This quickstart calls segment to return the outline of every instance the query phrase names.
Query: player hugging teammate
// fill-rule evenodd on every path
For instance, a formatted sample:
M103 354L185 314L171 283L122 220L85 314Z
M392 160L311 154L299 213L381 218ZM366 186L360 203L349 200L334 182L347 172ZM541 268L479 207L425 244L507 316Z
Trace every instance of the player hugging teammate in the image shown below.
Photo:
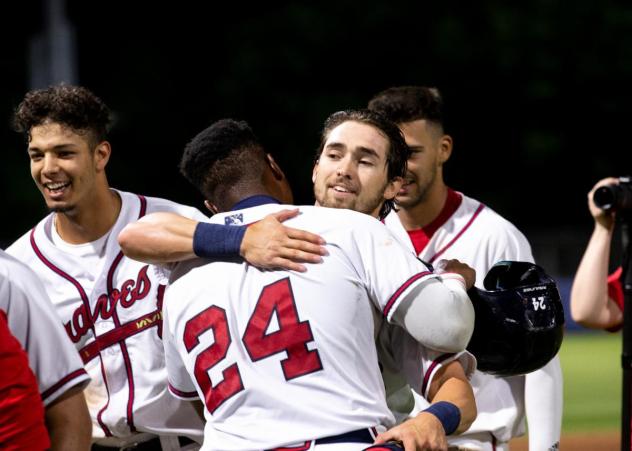
M455 251L436 271L415 257L426 249L435 249L434 236L442 236L442 227L463 209L476 208L476 202L437 183L430 183L439 194L417 226L434 225L425 247L419 249L408 223L417 209L407 198L425 179L421 166L440 172L452 149L434 118L387 118L388 111L357 110L334 113L327 119L312 176L316 206L293 208L291 191L283 172L246 123L228 120L213 123L186 146L181 165L182 173L199 189L215 216L210 220L195 208L110 188L105 171L112 150L107 138L110 114L104 103L85 88L61 85L28 93L15 113L15 128L26 136L32 176L51 212L6 250L36 271L53 308L47 316L67 330L66 345L73 344L91 381L77 399L87 405L92 421L91 444L53 445L53 449L224 450L302 449L359 450L375 445L375 449L448 449L448 435L466 432L476 417L476 404L469 380L476 363L465 349L473 330L473 309L465 291L489 268ZM506 430L488 426L473 430L472 449L502 449L520 426L508 425ZM494 212L483 210L480 222L502 224ZM420 151L430 148L431 164L417 165ZM517 242L530 254L525 239L511 228ZM404 236L402 245L386 227ZM394 200L401 205L399 213L391 211Z

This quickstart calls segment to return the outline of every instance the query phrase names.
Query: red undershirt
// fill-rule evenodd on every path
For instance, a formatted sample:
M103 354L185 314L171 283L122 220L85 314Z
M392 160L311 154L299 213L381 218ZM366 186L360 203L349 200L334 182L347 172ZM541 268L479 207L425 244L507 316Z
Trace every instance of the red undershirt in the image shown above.
M28 357L17 340L8 329L5 312L0 310L0 449L8 451L28 450L37 451L48 449L50 445L48 434L44 421L44 409L35 377L28 364Z
M436 231L451 217L461 204L462 200L462 196L452 189L448 188L448 194L444 205L438 216L430 223L420 229L407 231L415 250L418 256L425 248Z

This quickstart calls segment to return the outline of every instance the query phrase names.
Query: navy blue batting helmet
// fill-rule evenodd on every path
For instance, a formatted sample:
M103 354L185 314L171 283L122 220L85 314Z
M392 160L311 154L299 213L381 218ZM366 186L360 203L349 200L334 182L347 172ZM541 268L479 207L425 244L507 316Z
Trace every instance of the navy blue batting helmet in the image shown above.
M562 343L564 318L563 308L556 282L539 266L530 262L502 261L495 264L489 271L484 280L485 291L474 287L468 293L475 309L475 326L473 335L467 348L477 359L477 368L481 371L500 376L510 376L528 373L543 367L556 355Z

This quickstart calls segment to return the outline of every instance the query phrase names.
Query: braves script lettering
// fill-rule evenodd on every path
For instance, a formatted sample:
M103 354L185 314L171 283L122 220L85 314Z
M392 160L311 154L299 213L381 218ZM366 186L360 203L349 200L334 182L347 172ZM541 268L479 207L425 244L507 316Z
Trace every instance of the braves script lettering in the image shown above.
M99 319L107 319L111 318L118 304L127 309L134 305L136 301L142 300L147 296L151 289L151 282L147 274L149 265L145 265L139 272L136 280L129 279L122 283L120 289L114 288L110 294L104 293L99 296L92 312L87 311L86 306L83 304L74 311L72 320L64 324L67 332L73 342L77 343L86 333Z

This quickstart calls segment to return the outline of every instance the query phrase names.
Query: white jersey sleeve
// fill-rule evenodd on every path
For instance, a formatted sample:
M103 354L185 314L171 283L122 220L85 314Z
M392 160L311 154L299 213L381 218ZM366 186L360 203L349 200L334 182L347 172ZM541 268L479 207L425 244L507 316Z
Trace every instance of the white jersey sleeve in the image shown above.
M36 376L44 404L48 405L69 389L78 385L85 386L90 381L77 351L64 330L62 324L47 295L42 284L30 269L4 252L0 250L0 309L6 312L10 330L27 352L30 366Z
M446 352L454 352L463 350L469 341L473 330L474 312L462 281L455 278L444 278L434 273L424 264L406 251L379 221L367 221L366 225L353 228L355 257L359 268L374 299L378 300L378 307L389 322L393 322L401 326L419 342L428 347Z

